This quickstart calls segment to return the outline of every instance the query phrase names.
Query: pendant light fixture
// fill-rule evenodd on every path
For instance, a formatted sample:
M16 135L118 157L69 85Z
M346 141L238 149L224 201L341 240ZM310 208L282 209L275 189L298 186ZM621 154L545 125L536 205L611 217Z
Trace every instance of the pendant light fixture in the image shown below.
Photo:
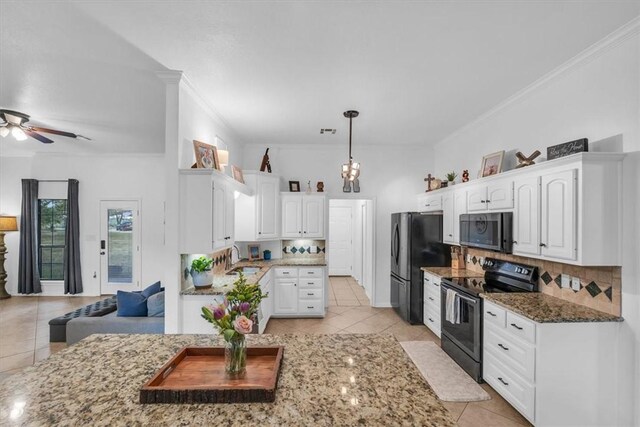
M360 191L359 181L360 169L360 164L353 161L352 152L352 119L359 116L359 112L354 110L350 110L343 113L346 118L349 118L349 154L348 163L342 165L341 175L343 179L343 192L351 192L352 186L355 193Z

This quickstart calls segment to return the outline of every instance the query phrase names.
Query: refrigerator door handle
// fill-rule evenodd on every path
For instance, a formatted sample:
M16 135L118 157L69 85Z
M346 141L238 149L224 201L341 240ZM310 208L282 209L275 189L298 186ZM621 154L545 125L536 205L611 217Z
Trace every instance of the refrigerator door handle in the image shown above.
M399 232L399 228L397 224L396 223L395 234L395 262L397 266L399 259L399 249L400 243Z

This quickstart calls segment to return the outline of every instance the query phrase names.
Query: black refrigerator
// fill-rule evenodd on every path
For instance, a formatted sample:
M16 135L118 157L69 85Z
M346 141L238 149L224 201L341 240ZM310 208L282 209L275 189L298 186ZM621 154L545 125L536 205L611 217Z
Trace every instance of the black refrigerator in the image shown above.
M391 247L391 304L395 311L406 321L412 324L423 323L423 284L421 267L450 266L451 262L450 246L443 243L443 217L441 213L427 213L408 212L392 214Z

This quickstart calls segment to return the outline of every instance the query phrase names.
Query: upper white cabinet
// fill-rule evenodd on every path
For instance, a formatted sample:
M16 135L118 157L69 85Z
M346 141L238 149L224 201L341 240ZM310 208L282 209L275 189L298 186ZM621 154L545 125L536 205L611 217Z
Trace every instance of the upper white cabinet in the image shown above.
M503 180L497 180L487 184L474 186L468 190L468 211L471 212L493 210L499 210L512 209L514 204L513 195L513 181L508 178Z
M274 240L280 237L280 220L279 177L271 174L260 172L244 172L245 183L254 191L255 195L251 196L240 195L235 202L235 240L245 241L268 240Z
M453 244L459 244L460 240L460 214L467 214L467 191L464 189L451 189L442 196L443 206L443 239L444 243Z
M438 211L443 209L443 205L442 194L439 192L435 194L426 193L419 196L418 201L418 211L423 212Z
M621 245L622 203L622 163L624 153L581 153L506 172L498 176L483 178L468 184L462 184L429 194L430 200L441 197L444 216L443 239L446 243L455 244L459 243L459 214L466 211L458 196L466 191L466 209L469 213L487 211L513 211L513 254L579 265L592 266L604 265L611 266L621 265L622 251ZM426 196L422 193L418 198L419 207L426 205Z
M299 194L283 193L281 197L282 201L282 238L324 238L326 204L324 195L303 195Z
M233 229L233 215L234 210L233 197L234 188L220 173L206 170L189 170L180 172L180 192L179 215L180 220L179 239L180 253L210 253L221 248L228 247L234 244Z

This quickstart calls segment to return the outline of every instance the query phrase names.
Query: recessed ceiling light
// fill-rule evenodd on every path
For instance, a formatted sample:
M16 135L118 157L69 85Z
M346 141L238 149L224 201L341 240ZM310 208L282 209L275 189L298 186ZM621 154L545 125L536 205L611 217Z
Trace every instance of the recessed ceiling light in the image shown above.
M326 128L321 128L320 130L320 134L334 134L336 133L336 129Z

